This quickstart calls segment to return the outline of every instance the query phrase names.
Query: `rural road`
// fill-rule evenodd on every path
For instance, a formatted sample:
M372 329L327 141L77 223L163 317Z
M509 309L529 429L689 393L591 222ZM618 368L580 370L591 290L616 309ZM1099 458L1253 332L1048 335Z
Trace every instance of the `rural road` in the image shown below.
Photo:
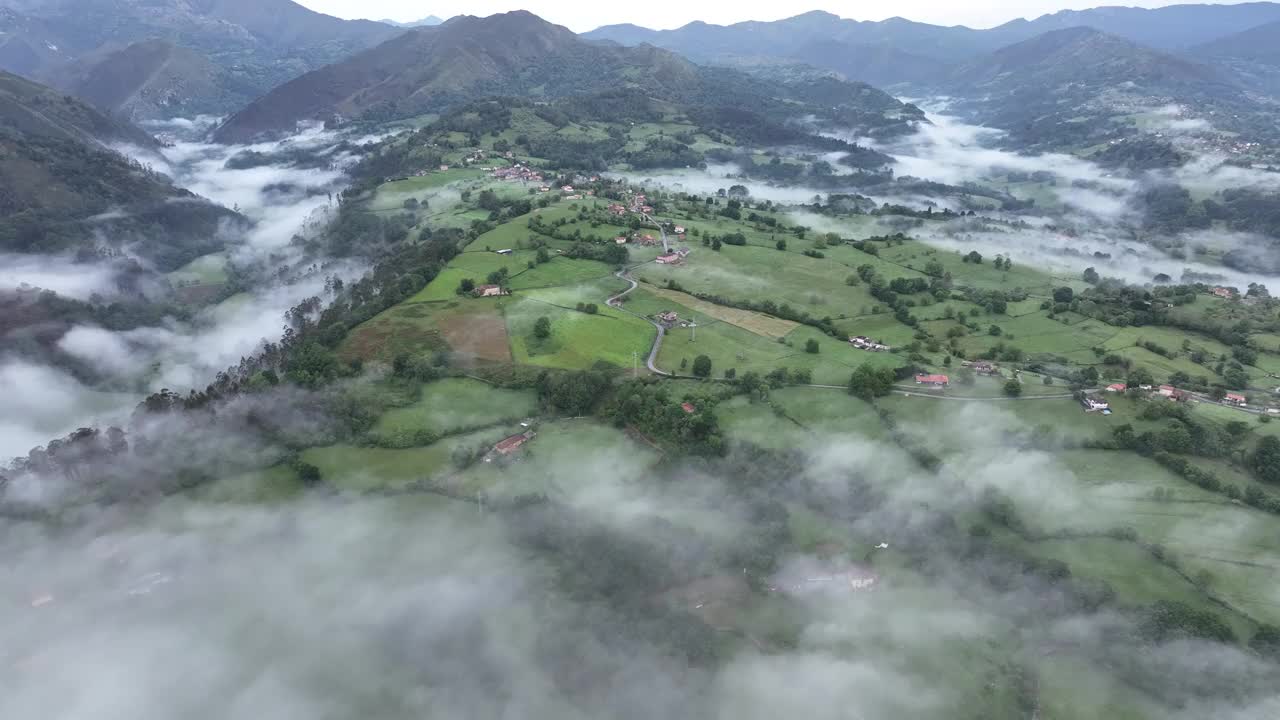
M692 375L680 375L660 369L656 364L656 359L665 336L665 327L652 319L629 310L623 306L622 299L638 287L638 281L629 276L631 271L647 263L641 263L615 272L616 277L629 283L629 288L606 299L606 305L646 321L654 326L657 332L647 358L646 365L649 371L660 376L678 379L703 379ZM1005 396L989 397L970 397L935 394L923 389L908 386L896 385L892 392L900 395L943 400L962 401L987 400L1004 401L1061 399L1074 397L1071 393L1035 396L1022 396L1015 398ZM829 389L848 390L847 386L838 385L810 384L806 387Z
M638 282L629 276L630 271L643 264L625 268L617 272L615 276L629 283L631 287L607 299L606 305L642 319L654 326L658 330L647 358L646 364L648 369L655 374L668 377L677 377L656 367L656 359L665 335L665 327L659 323L649 318L624 308L620 299L638 288Z

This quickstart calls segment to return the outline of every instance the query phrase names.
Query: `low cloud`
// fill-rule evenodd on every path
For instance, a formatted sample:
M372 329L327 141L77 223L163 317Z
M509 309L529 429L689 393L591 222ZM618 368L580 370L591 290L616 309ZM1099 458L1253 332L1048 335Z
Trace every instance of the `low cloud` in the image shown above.
M117 274L109 263L95 262L77 262L68 257L52 255L0 254L0 290L18 289L25 286L50 290L64 296L87 301L94 294L111 295L116 291L115 280Z

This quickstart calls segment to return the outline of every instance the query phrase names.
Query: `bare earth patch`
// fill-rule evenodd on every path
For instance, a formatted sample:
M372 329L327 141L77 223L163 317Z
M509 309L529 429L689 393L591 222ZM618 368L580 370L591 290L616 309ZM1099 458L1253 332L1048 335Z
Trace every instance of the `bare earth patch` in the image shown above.
M437 318L437 323L445 341L454 353L464 360L498 363L511 363L512 357L504 318L496 311L481 313L445 313Z
M716 319L742 328L756 334L773 339L784 337L798 327L799 323L769 316L746 310L721 306L701 300L689 294L655 286L646 286L646 290L653 294L679 304Z

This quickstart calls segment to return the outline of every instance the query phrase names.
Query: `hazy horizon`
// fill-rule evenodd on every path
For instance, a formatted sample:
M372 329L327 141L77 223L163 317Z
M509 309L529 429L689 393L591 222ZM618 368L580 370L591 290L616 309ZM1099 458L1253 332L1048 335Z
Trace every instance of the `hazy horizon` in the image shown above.
M395 0L375 0L357 3L346 0L299 0L301 4L313 10L348 19L393 20L399 22L412 22L432 15L445 19L457 15L483 16L522 9L578 32L585 32L607 25L629 23L653 29L673 29L695 21L724 25L747 21L774 21L818 10L859 21L879 21L895 17L938 25L962 25L977 29L991 28L1018 19L1032 19L1061 11L1113 6L1151 8L1188 4L1245 4L1235 0L1140 0L1115 4L1086 0L1027 0L1015 3L993 0L957 4L935 0L869 0L856 5L848 2L820 2L809 5L764 7L727 0L716 0L695 4L658 0L643 5L605 4L543 0L480 0L473 2L446 0L424 4Z

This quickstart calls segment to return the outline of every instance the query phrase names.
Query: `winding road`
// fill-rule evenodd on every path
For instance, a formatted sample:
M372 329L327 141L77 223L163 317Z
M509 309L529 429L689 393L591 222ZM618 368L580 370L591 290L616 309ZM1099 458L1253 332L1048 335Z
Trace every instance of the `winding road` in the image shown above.
M646 262L623 268L615 273L616 277L629 283L629 288L606 299L606 305L646 321L653 326L657 332L646 361L646 367L651 373L664 377L678 379L703 379L692 375L682 375L662 370L655 364L666 332L666 327L650 318L631 311L625 308L622 299L638 287L638 281L630 276L631 271L648 263ZM1074 398L1073 393L1011 397L1003 396L977 398L932 393L926 389L898 385L890 392L905 396L957 401L985 400L1008 401L1020 401ZM646 214L642 214L644 219L659 229L663 246L665 252L670 251L663 223ZM808 387L847 390L845 386L835 385L809 384Z
M621 299L638 287L638 282L629 275L632 269L648 263L641 263L618 271L615 276L631 284L627 289L607 299L606 305L631 315L642 319L654 326L657 331L653 344L647 358L646 365L650 372L666 377L681 377L659 369L656 365L656 358L660 350L666 328L661 324L647 317L631 311L624 307Z
M646 361L646 368L655 375L676 379L703 379L692 375L682 375L662 370L656 364L656 359L665 336L666 328L661 324L648 317L625 308L621 299L638 288L638 281L630 276L631 271L647 263L640 263L615 272L616 277L629 283L628 288L606 299L606 305L643 320L654 326L657 332ZM891 392L904 396L957 401L1023 401L1074 398L1071 393L1012 397L1003 396L989 397L971 397L937 394L926 389L910 386L896 385ZM810 384L806 387L829 389L848 390L846 385Z

